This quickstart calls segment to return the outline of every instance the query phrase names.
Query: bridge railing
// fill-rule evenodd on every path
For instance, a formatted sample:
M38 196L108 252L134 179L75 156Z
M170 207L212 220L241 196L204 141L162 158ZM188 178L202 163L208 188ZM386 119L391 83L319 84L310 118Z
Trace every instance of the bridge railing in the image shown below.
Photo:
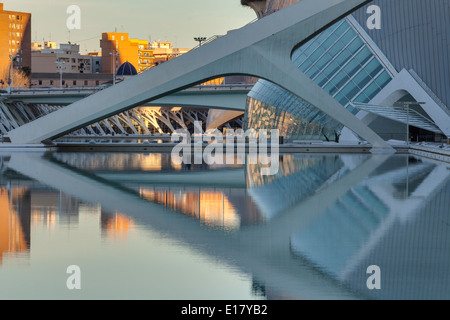
M25 95L46 94L50 94L71 93L87 93L91 92L94 93L100 91L104 89L104 87L95 87L85 88L79 87L77 88L41 88L29 89L25 88L15 89L11 92L11 95Z
M209 91L218 90L216 91L224 90L228 91L233 90L238 90L249 91L253 88L254 84L221 84L219 85L197 85L190 88L183 90L186 91Z
M62 94L71 94L78 93L82 94L95 93L99 91L103 90L103 88L95 87L93 88L47 88L25 89L18 89L13 91L11 95L38 95L55 94L53 95ZM225 90L229 91L234 90L250 91L255 84L221 84L219 85L196 85L183 91L202 91Z

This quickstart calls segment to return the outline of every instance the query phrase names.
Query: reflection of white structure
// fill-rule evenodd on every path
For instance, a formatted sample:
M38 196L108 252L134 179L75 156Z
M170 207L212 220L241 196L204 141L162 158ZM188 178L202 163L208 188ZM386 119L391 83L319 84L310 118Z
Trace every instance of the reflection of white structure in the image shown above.
M295 253L300 255L337 280L361 291L365 290L366 268L370 265L380 265L384 278L382 292L366 292L372 296L380 298L416 298L446 295L443 289L447 285L444 279L438 279L450 261L447 253L438 249L445 246L449 243L435 243L436 247L432 247L433 237L441 234L436 223L436 216L447 217L450 212L445 204L449 189L450 173L445 165L437 165L431 162L408 163L408 156L397 159L392 158L380 169L381 173L369 178L353 188L331 205L317 218L294 234L292 238L292 248ZM414 257L414 252L424 254L424 248L416 247L417 243L430 246L425 255L436 249L436 254L430 254L429 266L418 265L415 259L420 260L424 257ZM411 241L408 234L412 228L422 231L414 235L418 238ZM427 277L428 283L424 286L424 274L429 272L434 277ZM430 206L428 201L434 197L438 207ZM407 159L406 163L397 160ZM409 262L410 266L402 266Z
M279 164L279 171L277 175L269 177L270 181L261 181L262 178L259 172L254 170L261 167L257 165L248 165L249 193L263 214L266 220L274 219L277 215L316 192L320 188L325 186L339 176L345 173L348 169L338 156L334 155L322 156L324 155L313 155L308 157L291 155L284 155ZM251 179L258 179L256 182ZM290 166L286 169L283 167Z
M443 230L439 230L439 238L429 237L435 232L436 222L443 228L448 228L442 220L448 219L449 173L445 165L412 161L406 166L406 156L374 156L360 159L353 164L343 159L336 159L338 167L343 164L348 169L337 178L330 178L311 194L288 207L266 223L257 227L243 226L230 233L202 228L196 220L171 210L155 201L143 199L133 188L110 181L114 174L97 176L95 171L85 171L59 161L51 156L31 153L21 154L12 154L7 163L8 168L89 203L99 203L105 210L122 212L129 215L137 223L167 235L214 257L249 271L267 286L279 289L282 294L300 298L337 299L366 297L364 292L367 276L365 272L366 264L380 264L387 281L389 273L397 268L399 272L425 272L438 270L448 272L450 237L442 238ZM432 285L426 291L413 287L409 296L424 294L430 297L448 296L448 292L442 292L441 288L447 284L432 272L414 280L419 282L428 280ZM410 269L402 267L403 248L410 254L418 251L422 255L430 253L429 265L413 265ZM267 183L267 188L273 188L273 192L288 190L295 194L288 180L280 178L287 183L284 187L275 180ZM385 281L382 292L387 298L392 292ZM418 228L419 232L412 232L410 242L399 239ZM303 180L316 178L305 168ZM304 168L297 167L297 172L290 174L301 176ZM409 185L407 196L403 191L407 181ZM409 281L400 274L396 274L401 281ZM433 206L427 205L436 196ZM391 262L392 266L384 265L384 261ZM350 286L356 290L347 290L345 286ZM433 244L433 239L443 241ZM316 270L310 263L322 271Z

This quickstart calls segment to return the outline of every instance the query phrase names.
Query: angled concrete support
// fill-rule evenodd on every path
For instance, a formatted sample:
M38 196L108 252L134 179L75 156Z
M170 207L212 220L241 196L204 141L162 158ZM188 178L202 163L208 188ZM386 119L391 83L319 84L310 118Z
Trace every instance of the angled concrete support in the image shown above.
M212 130L216 129L222 125L240 116L244 115L244 112L237 111L231 110L225 110L211 109L208 114L206 130Z
M228 75L250 75L270 81L300 97L337 120L369 142L375 150L386 150L393 152L392 148L374 132L327 94L310 79L294 66L291 60L291 55L294 48L333 23L370 1L364 0L331 0L325 1L304 0L246 26L199 48L103 91L99 92L60 110L10 132L9 137L13 143L38 143L56 138L110 116L173 93L206 80Z
M414 77L411 70L402 69L368 104L387 106L392 106L404 96L410 94L417 102L426 102L420 106L445 135L450 138L450 112L445 106L441 106ZM357 115L360 120L367 125L369 125L379 116L361 110ZM344 129L342 133L351 138L351 135Z

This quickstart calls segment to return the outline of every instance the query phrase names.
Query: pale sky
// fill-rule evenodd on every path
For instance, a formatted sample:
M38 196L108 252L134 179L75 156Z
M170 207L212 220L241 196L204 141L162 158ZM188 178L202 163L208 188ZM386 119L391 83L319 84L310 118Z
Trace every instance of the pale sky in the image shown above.
M32 41L53 41L57 43L65 43L69 41L80 44L80 50L82 54L95 50L100 50L99 42L102 32L127 32L131 38L136 38L144 40L168 40L173 42L175 46L182 48L191 48L198 44L192 39L196 36L204 36L208 38L214 35L223 35L229 30L239 28L257 17L251 9L240 5L240 0L105 0L0 0L4 5L5 10L28 12L32 14ZM69 30L65 24L70 15L65 12L70 5L78 5L81 9L81 30Z

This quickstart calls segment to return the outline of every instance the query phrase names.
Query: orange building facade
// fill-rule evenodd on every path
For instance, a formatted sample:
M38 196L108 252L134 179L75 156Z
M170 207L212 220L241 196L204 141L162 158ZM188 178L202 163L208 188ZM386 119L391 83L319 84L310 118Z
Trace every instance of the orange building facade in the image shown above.
M149 43L149 41L129 38L129 33L103 33L101 42L102 60L102 73L115 73L121 64L128 62L132 64L136 69L139 74L157 65L172 59L189 51L188 49L173 48L172 42L164 41L156 41Z
M9 79L11 60L10 56L17 57L14 62L14 68L21 70L28 67L31 71L31 14L22 12L4 10L4 5L0 2L0 79L7 83Z
M128 33L103 33L101 41L102 61L102 73L107 73L109 74L116 73L119 66L127 61L137 68L139 60L138 56L139 42L130 41Z

